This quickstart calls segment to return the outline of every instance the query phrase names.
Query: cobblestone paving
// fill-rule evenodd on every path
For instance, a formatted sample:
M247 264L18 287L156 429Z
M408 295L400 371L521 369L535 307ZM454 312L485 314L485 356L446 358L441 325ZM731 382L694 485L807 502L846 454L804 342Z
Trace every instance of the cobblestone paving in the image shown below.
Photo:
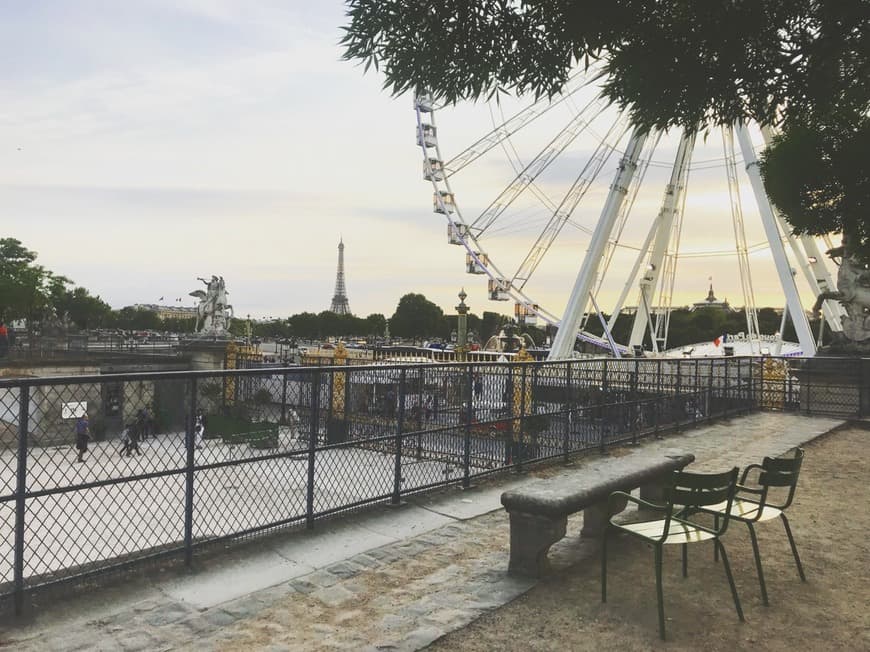
M500 509L474 518L452 522L431 532L373 549L274 586L204 610L166 596L130 602L114 615L97 619L83 617L61 626L46 626L17 633L14 628L0 636L0 647L7 644L17 650L233 650L416 650L476 619L480 614L506 604L532 587L536 581L511 577L506 574L509 539L507 514ZM838 426L839 420L770 413L760 413L645 442L631 449L631 455L674 450L693 452L698 460L691 467L700 470L718 470L760 461L765 455L777 456ZM594 544L578 537L582 516L569 519L569 536L554 546L551 555L555 570L594 554ZM584 465L601 459L591 456L558 473L582 473Z

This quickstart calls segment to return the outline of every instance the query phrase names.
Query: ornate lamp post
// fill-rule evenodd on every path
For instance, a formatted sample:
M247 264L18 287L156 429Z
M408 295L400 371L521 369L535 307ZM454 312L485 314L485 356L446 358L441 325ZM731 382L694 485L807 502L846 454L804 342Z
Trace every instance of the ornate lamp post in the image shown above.
M456 355L458 361L465 361L467 358L468 345L467 347L467 315L469 311L469 307L464 302L467 295L463 288L458 295L460 302L455 308L458 314L457 327L457 344L455 349Z

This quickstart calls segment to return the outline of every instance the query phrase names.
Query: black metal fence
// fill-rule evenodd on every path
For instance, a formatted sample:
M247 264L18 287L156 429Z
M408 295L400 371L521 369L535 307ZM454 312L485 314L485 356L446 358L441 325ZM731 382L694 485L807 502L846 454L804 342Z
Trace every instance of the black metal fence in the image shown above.
M736 357L709 359L607 359L517 363L470 363L312 368L280 368L0 380L0 599L15 595L18 608L25 591L162 556L183 555L189 563L197 546L296 523L311 527L318 518L379 502L398 503L404 495L454 483L468 486L474 478L544 460L633 441L665 429L688 426L713 418L760 409L860 417L868 410L870 359L788 359ZM88 415L87 437L82 431L81 415Z

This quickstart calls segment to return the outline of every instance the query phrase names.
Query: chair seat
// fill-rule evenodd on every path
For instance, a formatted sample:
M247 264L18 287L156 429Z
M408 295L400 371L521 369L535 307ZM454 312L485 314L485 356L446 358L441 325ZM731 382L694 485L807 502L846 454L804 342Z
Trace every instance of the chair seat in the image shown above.
M759 522L768 520L779 517L782 513L782 510L769 505L762 506L753 501L735 498L732 503L730 515L734 518L741 520ZM727 507L727 502L724 502L704 507L703 510L709 512L724 514Z
M712 533L672 519L670 525L667 538L663 543L668 544L680 544L704 541L716 537ZM618 528L640 537L651 540L658 540L662 537L666 520L661 520L634 523L612 524Z

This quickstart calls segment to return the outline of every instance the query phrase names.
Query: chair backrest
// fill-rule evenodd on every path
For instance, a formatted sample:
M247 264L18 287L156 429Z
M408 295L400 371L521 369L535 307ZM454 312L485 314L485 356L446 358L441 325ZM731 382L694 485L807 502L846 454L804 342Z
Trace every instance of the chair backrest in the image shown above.
M762 463L762 470L759 476L758 483L765 491L763 498L764 502L778 508L783 509L787 508L792 502L795 492L804 455L803 449L797 448L794 458L775 458L765 457ZM767 500L767 491L772 487L788 487L789 491L785 500L782 504L774 504Z
M666 494L669 509L667 518L670 519L676 507L678 513L687 514L692 512L693 508L702 507L726 503L724 511L725 516L719 519L718 527L712 528L704 528L718 535L724 534L727 527L728 519L736 489L739 469L735 467L729 471L721 473L710 474L681 471L675 471L672 476ZM685 520L682 516L679 520Z

